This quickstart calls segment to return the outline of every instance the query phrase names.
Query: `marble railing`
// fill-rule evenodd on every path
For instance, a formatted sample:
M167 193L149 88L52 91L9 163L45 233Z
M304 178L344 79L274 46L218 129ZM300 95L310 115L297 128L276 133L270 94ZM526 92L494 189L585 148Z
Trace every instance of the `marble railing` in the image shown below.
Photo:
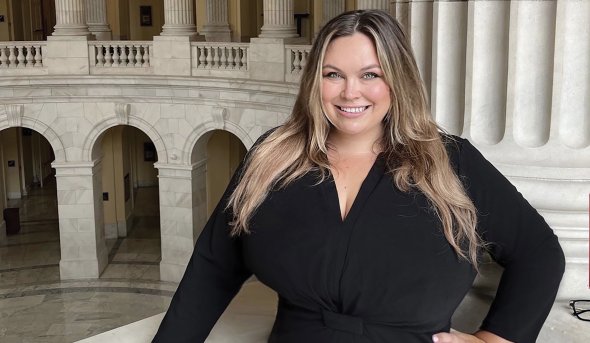
M137 74L144 74L152 72L150 60L153 43L150 41L88 41L89 53L89 67L91 74L110 74L114 73ZM114 71L115 68L119 70Z
M285 74L285 80L292 82L298 82L302 71L307 61L311 47L306 45L285 45L285 55L286 59L285 64L286 69Z
M0 74L17 75L30 75L39 74L43 67L43 50L46 46L46 42L0 42Z
M191 45L192 75L197 76L213 76L233 78L241 78L248 77L248 57L249 43L230 43L208 42L193 42Z

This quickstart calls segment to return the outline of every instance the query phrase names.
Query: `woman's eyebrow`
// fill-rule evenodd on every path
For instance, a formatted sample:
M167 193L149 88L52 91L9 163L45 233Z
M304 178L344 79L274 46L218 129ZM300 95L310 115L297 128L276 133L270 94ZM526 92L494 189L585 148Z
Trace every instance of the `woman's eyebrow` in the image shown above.
M363 71L376 68L377 69L381 69L380 65L376 64L372 64L359 69L362 71ZM332 65L328 64L324 65L323 64L322 68L328 68L333 69L339 72L341 72L342 71L338 68Z

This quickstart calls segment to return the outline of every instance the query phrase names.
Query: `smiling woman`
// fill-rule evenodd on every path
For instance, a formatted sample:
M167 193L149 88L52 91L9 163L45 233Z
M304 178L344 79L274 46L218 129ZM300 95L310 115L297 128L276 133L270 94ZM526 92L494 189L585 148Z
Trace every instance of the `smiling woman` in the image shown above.
M499 342L534 342L552 305L564 268L564 257L555 234L523 197L468 141L440 131L430 114L426 93L408 40L398 22L385 12L370 10L343 13L330 21L319 32L302 74L300 89L292 114L285 124L263 135L249 152L201 234L183 278L153 341L158 342L203 342L222 312L251 274L279 294L278 313L268 341L272 343ZM476 277L481 256L486 251L505 268L496 298L479 331L473 334L450 331L450 319Z

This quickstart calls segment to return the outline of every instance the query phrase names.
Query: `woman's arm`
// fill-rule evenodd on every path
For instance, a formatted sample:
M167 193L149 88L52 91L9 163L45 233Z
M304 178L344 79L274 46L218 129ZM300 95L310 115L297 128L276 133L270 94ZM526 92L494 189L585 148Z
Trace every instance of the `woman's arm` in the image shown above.
M453 330L449 333L444 332L433 335L433 342L440 343L513 343L505 339L490 332L482 330L477 332L472 335Z

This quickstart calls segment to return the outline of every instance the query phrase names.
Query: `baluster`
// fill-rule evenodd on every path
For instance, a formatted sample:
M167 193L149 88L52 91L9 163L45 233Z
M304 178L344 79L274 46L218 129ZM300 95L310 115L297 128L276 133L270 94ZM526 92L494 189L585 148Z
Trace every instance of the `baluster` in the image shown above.
M8 46L9 52L9 59L8 57L9 63L9 68L15 68L16 66L16 61L17 59L15 55L15 46Z
M235 69L234 60L234 48L232 47L227 48L229 49L228 64L227 68L231 69Z
M137 44L136 46L135 44L133 45L136 50L135 58L136 62L135 63L135 67L141 67L142 65L142 58L141 49L141 45Z
M151 46L149 45L143 45L144 49L143 58L144 63L143 64L144 67L149 67L150 65L150 55L149 51Z
M106 44L105 47L105 56L104 54L105 60L105 67L111 67L112 65L112 56L110 50L111 50L111 46L110 44Z
M33 46L28 46L30 47L26 47L26 63L25 67L28 68L32 68L34 67L33 62L34 60L32 50L33 50Z
M219 52L221 48L219 47L214 47L214 53L213 66L217 69L221 68L220 67L220 54Z
M120 60L119 49L119 45L113 45L113 52L112 59L113 57L113 62L112 66L114 67L118 67L120 64Z
M207 47L207 68L211 68L213 65L213 47L211 46L209 47Z
M124 67L127 66L127 54L126 50L127 46L125 44L121 44L120 47L121 51L120 56L120 66Z
M130 67L134 67L135 65L135 54L134 49L133 51L134 45L132 44L130 44L126 47L128 47L128 61L127 66Z
M198 68L204 68L206 60L204 47L200 46L197 46L199 58L198 61Z
M17 51L17 62L18 60L17 68L25 68L25 57L23 49L23 46L18 46L16 47Z
M227 67L227 66L226 47L220 47L221 51L220 62L220 67L224 69L228 68Z
M0 68L6 68L8 67L7 62L7 57L5 52L5 48L4 46L0 46Z
M304 69L305 65L306 65L307 61L308 52L304 50L302 52L301 69Z
M293 50L292 51L293 60L292 67L292 73L294 74L298 74L300 70L300 58L299 56L300 50L295 49Z
M104 59L103 50L104 49L103 45L96 45L95 48L97 52L96 59L96 66L103 67L105 63Z
M247 49L245 48L240 48L241 54L242 55L241 59L240 63L241 61L240 69L248 70L247 69Z
M34 59L35 61L34 66L37 67L43 67L42 56L42 47L41 45L37 45L36 47L35 45L35 52Z

